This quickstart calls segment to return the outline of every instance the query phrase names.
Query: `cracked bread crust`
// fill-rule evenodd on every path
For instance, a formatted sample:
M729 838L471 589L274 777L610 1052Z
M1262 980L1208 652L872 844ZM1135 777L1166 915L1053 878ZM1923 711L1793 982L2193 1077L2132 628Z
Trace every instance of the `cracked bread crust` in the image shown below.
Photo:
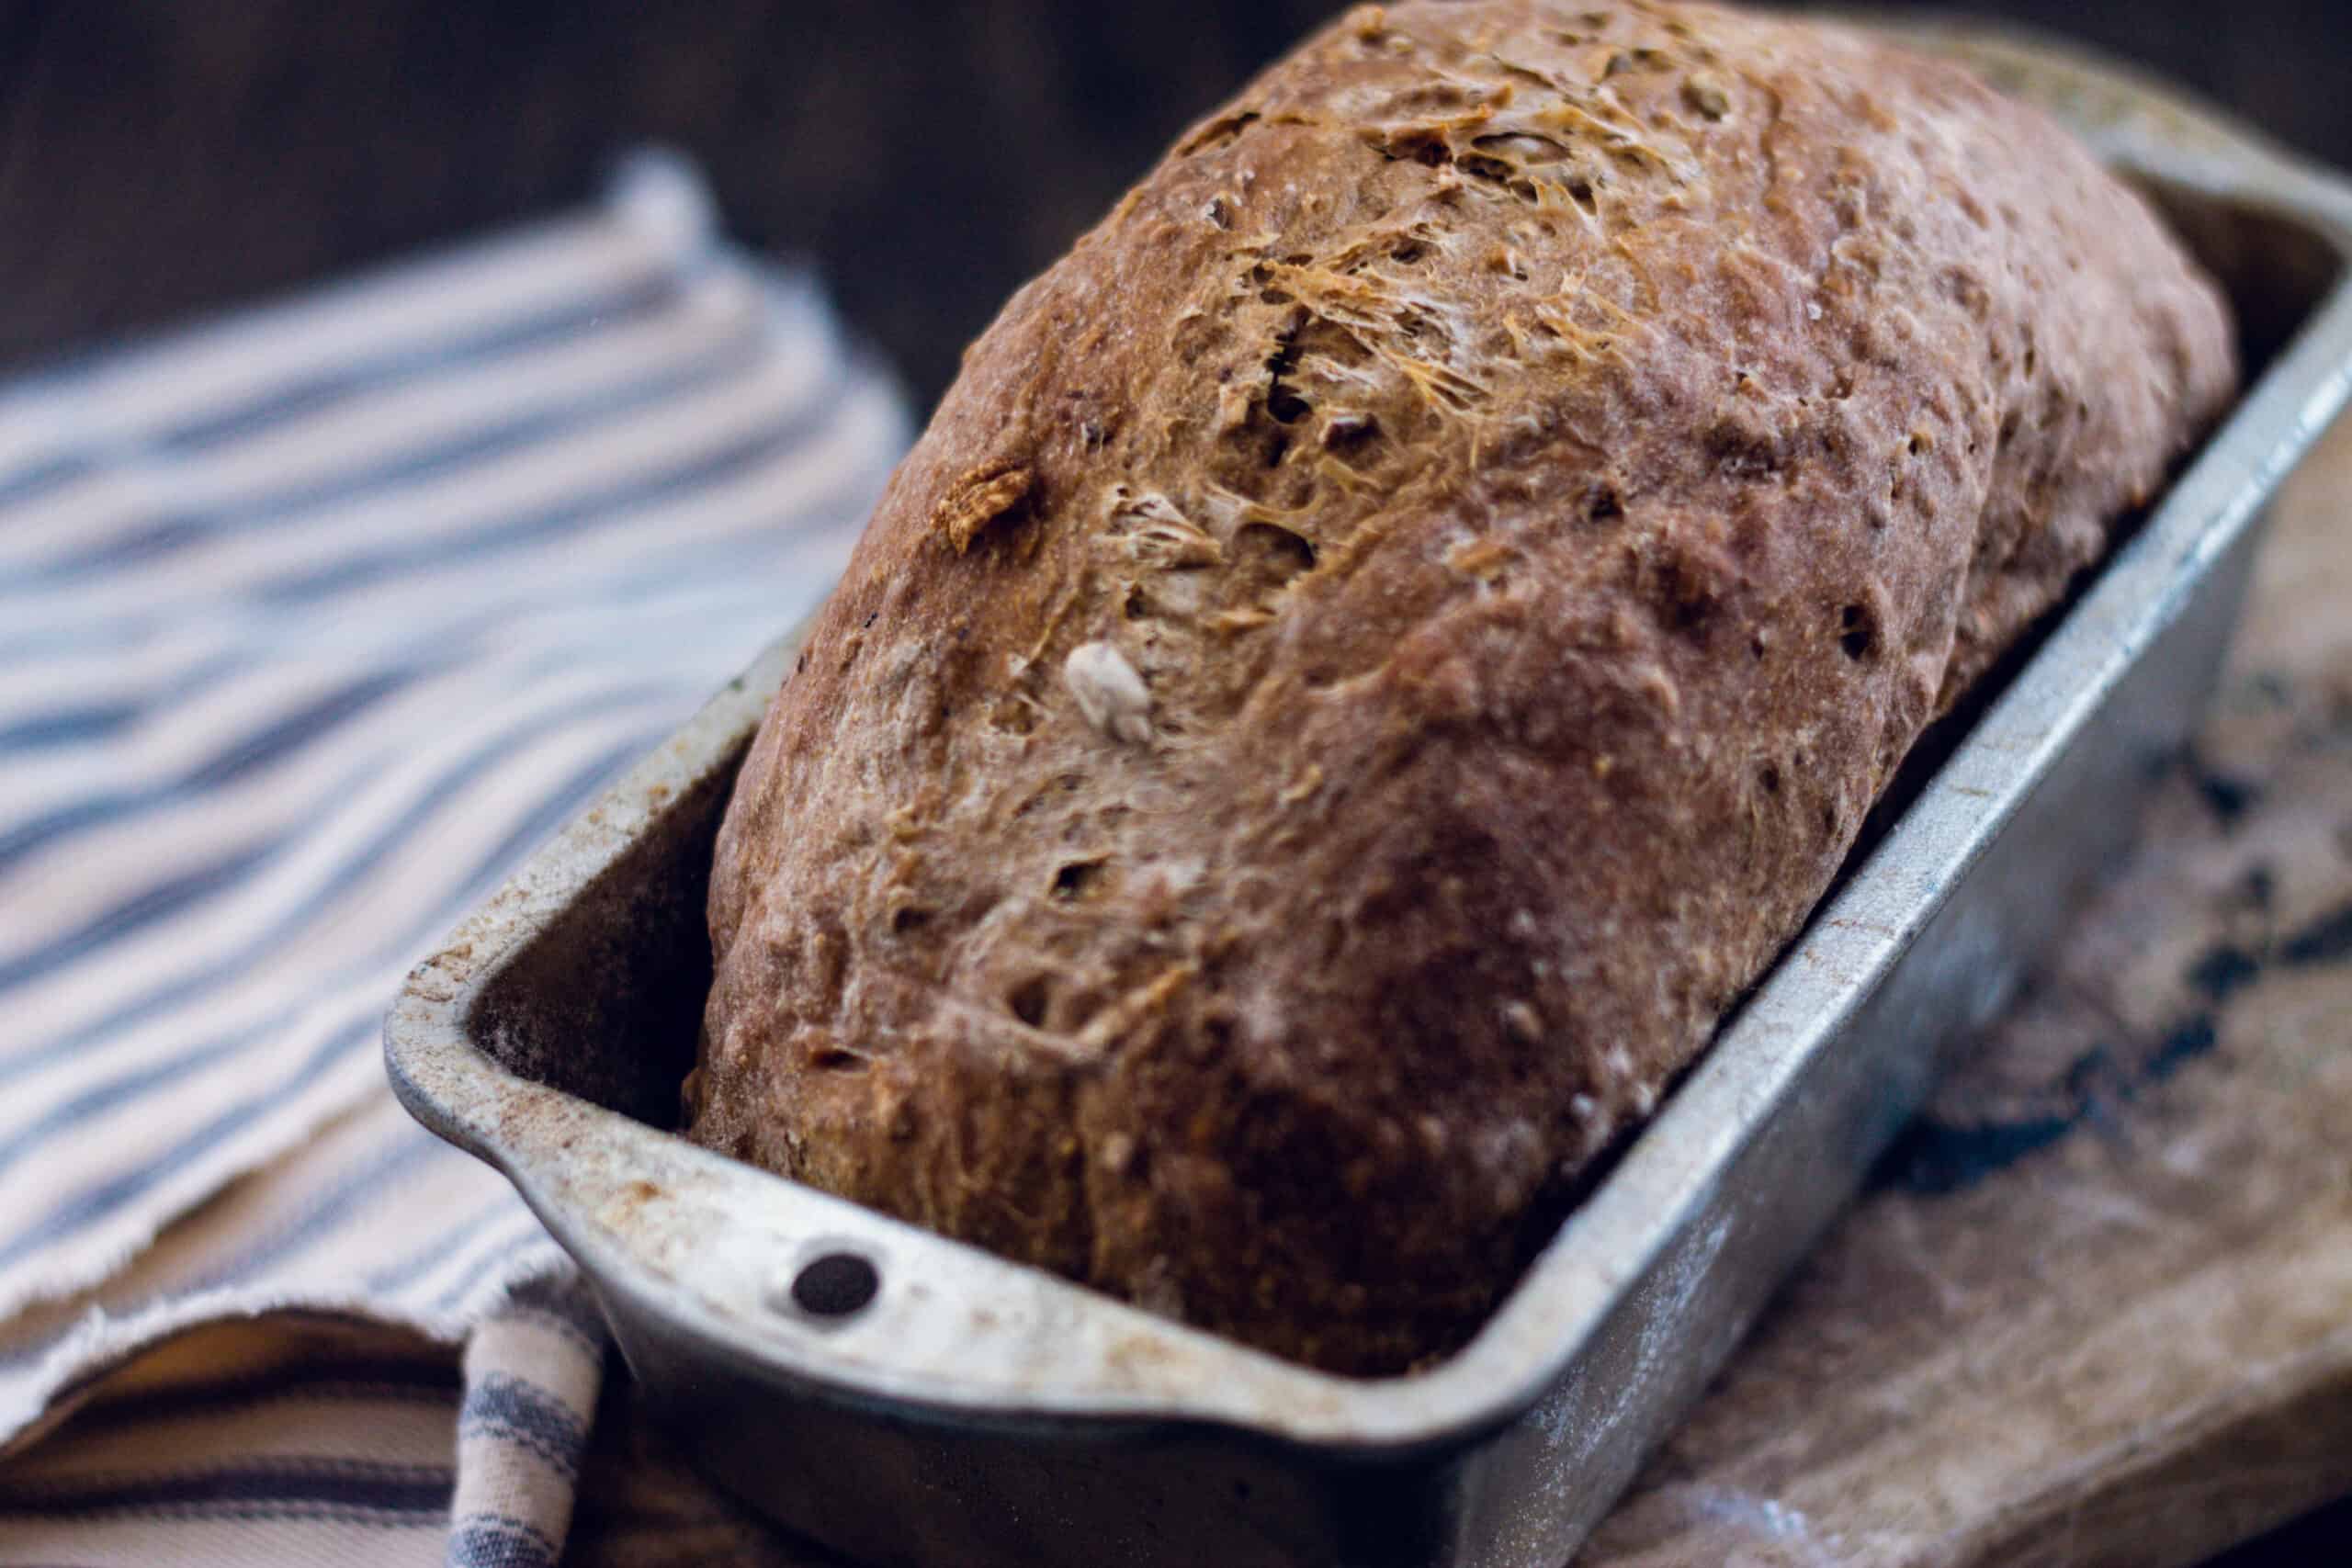
M2224 307L2143 205L2052 125L1961 73L1835 28L1690 5L1477 0L1350 12L1205 120L987 332L888 492L746 761L720 838L708 910L718 972L685 1108L697 1142L1286 1356L1350 1373L1394 1372L1461 1343L1514 1277L1530 1217L1642 1115L1802 923L1913 739L2067 584L2226 402L2235 378Z

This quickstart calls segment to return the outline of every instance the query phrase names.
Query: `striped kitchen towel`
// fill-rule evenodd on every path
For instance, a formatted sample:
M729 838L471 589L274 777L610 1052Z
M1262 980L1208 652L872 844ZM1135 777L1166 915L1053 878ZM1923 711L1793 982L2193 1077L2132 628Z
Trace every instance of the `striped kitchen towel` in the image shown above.
M631 161L597 208L150 344L106 351L0 389L0 1564L302 1562L535 1563L560 1553L605 1347L596 1314L552 1244L498 1177L417 1130L391 1103L380 1070L379 1022L402 973L534 843L821 596L910 432L891 378L846 344L810 280L729 248L691 170L651 154Z

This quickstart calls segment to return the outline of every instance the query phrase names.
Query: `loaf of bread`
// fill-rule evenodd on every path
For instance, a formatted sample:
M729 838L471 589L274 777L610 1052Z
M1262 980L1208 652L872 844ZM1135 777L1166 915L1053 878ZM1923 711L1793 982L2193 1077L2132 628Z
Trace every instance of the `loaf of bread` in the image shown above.
M1639 0L1472 0L1351 11L1202 123L984 334L882 502L742 767L718 846L708 910L718 973L686 1112L700 1143L1281 1354L1351 1373L1393 1372L1458 1344L1494 1304L1582 1170L1646 1111L1806 918L1914 739L2101 550L2232 394L2234 357L2223 305L2142 202L2044 118L1940 64L1830 26Z

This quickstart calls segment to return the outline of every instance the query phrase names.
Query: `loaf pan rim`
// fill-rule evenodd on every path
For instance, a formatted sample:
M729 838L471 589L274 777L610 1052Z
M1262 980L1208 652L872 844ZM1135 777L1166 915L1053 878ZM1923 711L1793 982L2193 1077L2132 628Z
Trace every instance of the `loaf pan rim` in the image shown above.
M1569 1370L1601 1323L1676 1236L1675 1222L1705 1199L1708 1169L1721 1170L1742 1123L1700 1121L1710 1106L1748 1096L1752 1113L1792 1088L1812 1044L1835 1032L1835 1016L1815 1011L1771 1054L1749 1043L1806 965L1883 973L1940 905L1915 904L1901 923L1855 934L1875 914L1873 868L1913 855L1951 774L2019 699L2013 686L1790 950L1589 1200L1572 1213L1471 1342L1434 1367L1402 1376L1364 1380L1329 1374L1141 1314L1105 1296L860 1208L839 1226L915 1257L965 1255L975 1269L1018 1280L1023 1293L1116 1323L1193 1367L1211 1363L1228 1375L1219 1386L1143 1382L1123 1393L1034 1377L1028 1382L893 1377L843 1350L851 1340L781 1315L752 1324L710 1309L675 1279L665 1288L565 1186L560 1161L620 1122L673 1145L683 1170L707 1176L707 1160L792 1190L804 1210L838 1217L840 1201L742 1166L506 1071L469 1033L481 991L572 894L625 852L653 818L650 793L695 776L750 735L797 642L785 637L528 862L410 976L386 1024L387 1067L397 1096L424 1124L503 1170L592 1277L667 1306L679 1325L793 1386L954 1424L978 1419L1105 1427L1183 1421L1225 1427L1328 1452L1392 1457L1469 1442L1525 1413ZM2352 393L2352 283L2341 273L2297 333L2157 504L2150 519L2018 677L2019 687L2063 660L2085 658L2085 618L2099 615L2126 569L2192 579L2198 562L2226 549ZM2212 134L2208 118L2141 129L2148 143L2103 148L2132 173L2286 216L2321 235L2352 266L2352 188L2267 146ZM1994 807L1977 810L1942 870L1954 875L2000 826L2073 732L2052 728ZM2113 630L2082 696L2091 702L2168 614L2163 595L2142 602L2134 625ZM1843 1008L1860 1006L1868 980L1846 987Z

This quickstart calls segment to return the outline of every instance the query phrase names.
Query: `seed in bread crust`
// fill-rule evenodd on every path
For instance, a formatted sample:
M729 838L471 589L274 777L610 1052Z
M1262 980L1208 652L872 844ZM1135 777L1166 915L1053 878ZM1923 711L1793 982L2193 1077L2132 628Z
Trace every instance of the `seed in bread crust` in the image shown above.
M1091 641L1072 649L1064 665L1064 680L1084 717L1094 728L1114 740L1143 743L1151 739L1150 696L1140 676L1119 650L1106 642Z

